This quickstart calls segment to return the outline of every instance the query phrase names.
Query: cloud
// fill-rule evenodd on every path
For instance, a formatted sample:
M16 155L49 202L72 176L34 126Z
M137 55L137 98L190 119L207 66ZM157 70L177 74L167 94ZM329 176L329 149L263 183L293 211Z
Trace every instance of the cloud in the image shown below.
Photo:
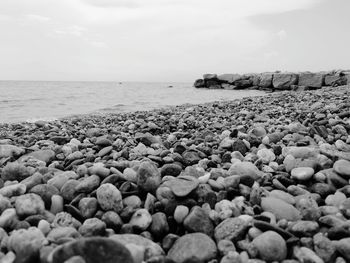
M52 19L49 17L43 16L35 14L27 14L25 17L30 20L39 22L43 23L44 22L50 21Z
M277 33L278 38L281 40L282 40L286 39L288 35L286 31L282 29L283 30L281 30L278 32Z

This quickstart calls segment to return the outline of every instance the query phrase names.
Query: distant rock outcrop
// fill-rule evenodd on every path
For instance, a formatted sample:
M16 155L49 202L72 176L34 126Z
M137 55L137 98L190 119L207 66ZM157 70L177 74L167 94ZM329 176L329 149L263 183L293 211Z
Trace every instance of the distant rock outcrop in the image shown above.
M279 90L301 90L318 89L324 86L330 86L335 87L350 84L350 70L346 71L342 70L335 70L327 72L319 72L315 73L309 72L301 72L297 73L291 72L274 72L246 74L241 75L239 74L223 74L219 75L215 74L204 74L202 79L197 79L194 84L194 87L198 88L219 89L228 89L226 90L242 89Z

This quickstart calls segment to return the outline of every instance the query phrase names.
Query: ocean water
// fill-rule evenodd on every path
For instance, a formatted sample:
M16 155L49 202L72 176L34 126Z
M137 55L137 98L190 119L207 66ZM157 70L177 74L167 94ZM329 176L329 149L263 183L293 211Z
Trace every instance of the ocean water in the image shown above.
M73 115L95 113L107 113L111 112L115 113L132 111L147 110L190 103L194 104L224 100L233 100L248 96L256 96L265 94L261 91L251 90L219 90L197 89L192 86L192 83L159 83L125 82L121 83L117 82L93 82L29 81L0 81L0 123L13 123L26 121L47 120L52 120Z

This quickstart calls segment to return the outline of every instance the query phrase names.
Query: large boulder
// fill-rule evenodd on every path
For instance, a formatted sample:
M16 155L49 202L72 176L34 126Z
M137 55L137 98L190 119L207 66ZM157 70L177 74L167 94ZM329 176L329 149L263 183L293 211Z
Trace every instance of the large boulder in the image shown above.
M235 81L240 79L241 77L241 75L237 74L220 74L222 75L218 75L217 78L220 82L224 83L228 83L233 84Z
M298 81L298 75L297 75L293 73L275 73L273 79L273 87L278 90L290 90L292 85L296 85Z
M271 73L262 73L260 77L260 81L258 86L264 89L271 88L272 86L273 74Z
M332 72L326 75L325 78L325 86L331 86L335 87L336 86L340 86L344 85L349 84L349 76L350 72L336 71L337 72Z
M205 81L202 79L197 79L194 83L194 87L197 88L205 88L206 86L205 85Z
M204 73L203 78L205 81L210 80L216 80L217 78L217 74L205 74Z
M304 86L312 88L321 88L323 85L324 79L324 75L320 73L300 73L299 76L299 81L298 85L300 86Z

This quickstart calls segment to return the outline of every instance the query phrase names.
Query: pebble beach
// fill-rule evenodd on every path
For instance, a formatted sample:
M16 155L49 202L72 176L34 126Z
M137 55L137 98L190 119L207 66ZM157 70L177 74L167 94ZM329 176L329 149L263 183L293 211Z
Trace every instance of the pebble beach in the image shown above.
M194 263L198 262L239 263L281 262L286 263L309 262L315 263L350 262L350 85L338 87L330 87L309 91L284 91L232 101L222 101L196 105L185 105L156 110L117 114L81 115L49 122L0 124L0 262L90 263L94 262L153 263Z

